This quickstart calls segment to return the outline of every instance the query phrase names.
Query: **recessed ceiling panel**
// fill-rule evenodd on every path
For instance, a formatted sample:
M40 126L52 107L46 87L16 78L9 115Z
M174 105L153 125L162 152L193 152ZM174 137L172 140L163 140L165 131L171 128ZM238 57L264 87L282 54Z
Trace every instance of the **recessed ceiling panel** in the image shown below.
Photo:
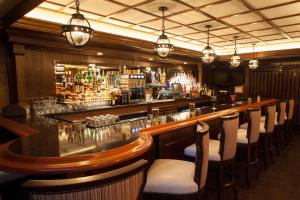
M194 7L198 7L213 3L220 1L221 0L182 0L182 2L184 2Z
M155 17L151 15L135 10L130 10L117 14L113 15L114 18L119 19L124 21L139 24L137 23L142 23L149 20L155 19Z
M247 14L236 15L226 18L225 18L222 20L232 25L235 25L249 23L259 21L263 20L262 19L261 17L254 13L245 13Z
M196 30L186 27L182 26L184 27L173 28L175 29L170 29L166 30L166 32L171 33L176 35L180 35L193 33L197 32Z
M250 34L254 35L255 36L261 36L270 35L279 34L280 32L278 30L274 29L265 29L267 30L262 30L250 32Z
M51 2L63 5L68 5L73 2L75 1L73 0L47 0L47 2ZM75 3L74 4L75 6Z
M44 2L39 5L40 7L49 9L54 10L58 10L64 8L64 6L52 3ZM1 7L1 3L0 5Z
M300 29L300 25L291 25L293 26L288 26L282 27L283 30L287 32L292 32L299 31Z
M189 24L197 22L201 22L209 19L209 18L195 11L188 11L190 12L186 12L176 15L171 16L168 18L176 22L184 24Z
M210 38L210 42L214 43L219 42L224 42L225 40L221 38L213 37L214 38Z
M214 5L200 9L207 13L215 17L221 17L238 13L249 11L249 9L245 7L242 3L237 0L232 0L234 1L231 1L219 4Z
M138 26L140 25L136 25L131 27L134 28L132 29L139 30L145 32L154 32L155 30L147 28L148 27Z
M156 0L140 6L136 8L138 8L147 12L156 14L157 15L161 16L161 11L159 11L159 7L164 6L168 8L168 10L164 13L167 15L168 15L179 12L185 10L189 9L190 8L186 6L175 2L171 0Z
M292 24L300 23L300 15L297 16L284 18L283 18L275 20L273 20L274 23L279 26L291 25Z
M289 36L293 38L300 37L300 31L298 32L296 32L288 33Z
M162 19L158 19L158 20L148 22L141 24L141 25L152 28L160 30L162 25ZM165 24L166 29L172 28L180 26L180 24L174 23L167 20L166 19Z
M231 28L225 28L227 29L223 29L212 31L211 30L211 34L219 36L230 34L231 34L239 33L239 31L235 29Z
M260 11L267 17L270 18L275 18L279 17L286 16L294 14L299 14L300 6L300 2L296 3L295 3L283 6L273 8Z
M270 6L274 6L279 4L294 1L292 0L246 0L247 2L255 8L262 8Z
M238 26L236 26L240 29L244 31L252 31L262 29L267 29L272 27L269 23L265 22L256 22L258 23L253 23L245 25Z
M211 21L199 23L191 25L191 27L195 28L202 31L206 31L208 29L204 26L208 25L211 25L211 29L210 30L218 29L227 27L223 24L216 21L211 20Z
M145 1L146 0L116 0L114 1L118 2L131 6L138 4Z
M197 33L193 34L189 34L184 36L186 37L197 40L207 38L207 34L205 33Z
M279 34L275 35L265 36L259 37L259 38L264 41L276 40L281 39L285 39L285 38L282 34Z
M124 9L125 7L118 5L114 3L109 2L109 1L102 0L98 0L96 1L82 1L80 4L80 9L87 11L92 12L95 14L104 15L106 16L117 11Z

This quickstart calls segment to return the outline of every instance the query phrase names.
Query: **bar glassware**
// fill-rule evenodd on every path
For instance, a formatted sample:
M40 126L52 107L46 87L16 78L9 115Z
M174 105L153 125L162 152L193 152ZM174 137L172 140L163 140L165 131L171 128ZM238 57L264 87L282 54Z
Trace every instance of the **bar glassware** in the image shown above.
M157 120L159 116L159 108L152 108L152 113L153 119Z

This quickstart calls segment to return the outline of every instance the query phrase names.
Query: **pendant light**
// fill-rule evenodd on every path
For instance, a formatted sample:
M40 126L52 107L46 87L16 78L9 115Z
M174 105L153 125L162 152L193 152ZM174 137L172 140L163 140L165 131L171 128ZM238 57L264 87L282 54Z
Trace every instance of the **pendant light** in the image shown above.
M249 62L249 65L248 65L250 69L255 70L253 69L257 69L259 65L259 61L256 59L254 51L255 49L255 44L253 44L253 54L252 58Z
M206 25L205 28L207 28L207 46L203 49L202 53L202 57L201 58L204 63L209 64L213 62L215 60L216 56L216 55L213 49L210 47L209 42L209 31L211 27L211 25Z
M234 36L235 46L235 50L234 54L231 58L230 65L231 68L234 68L239 67L241 60L240 62L240 57L237 53L237 45L236 41L238 37L239 36Z
M69 44L76 48L80 48L86 45L87 43L90 39L93 33L93 29L91 28L90 24L86 18L79 12L79 0L76 0L75 4L76 8L76 13L72 14L72 16L70 20L69 20L67 24L62 26L63 31L62 33L66 38Z
M159 37L155 45L155 48L159 56L165 58L163 57L167 57L171 51L172 51L174 46L170 43L170 41L165 33L165 24L164 26L165 20L165 14L163 13L169 9L166 7L160 7L159 10L160 11L162 12L162 28L161 26L162 33Z

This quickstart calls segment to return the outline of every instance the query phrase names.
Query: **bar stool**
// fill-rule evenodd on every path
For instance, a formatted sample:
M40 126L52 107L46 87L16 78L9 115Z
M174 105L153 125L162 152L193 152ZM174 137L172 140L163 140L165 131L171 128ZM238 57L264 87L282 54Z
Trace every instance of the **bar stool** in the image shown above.
M147 199L151 199L155 200L160 199L200 199L204 192L206 181L208 165L209 137L208 131L209 129L208 125L202 122L198 122L197 126L196 143L196 158L194 162L185 161L181 160L163 159L158 159L154 161L148 172L147 179L143 195L143 200Z
M237 199L237 194L235 181L234 170L235 159L237 143L237 136L239 121L239 113L234 114L229 116L225 116L221 117L221 131L220 140L215 140L209 139L209 155L208 159L210 168L217 167L218 169L218 199L224 199L224 191L225 187L233 186L234 193L235 195L235 199ZM194 158L196 154L196 149L195 144L189 146L184 149L184 154L188 157ZM225 184L225 168L230 166L231 170L231 180Z
M256 165L257 167L258 159L258 142L260 130L260 126L261 110L260 108L251 108L247 110L247 114L248 122L250 125L246 128L248 129L243 129L239 128L238 131L237 142L238 152L240 152L240 150L246 150L246 160L241 162L237 162L238 167L239 166L244 167L246 175L247 185L249 189L250 187L250 180L249 171L250 167Z
M261 143L264 162L265 169L268 169L267 160L267 155L269 152L270 159L272 163L274 162L273 155L273 134L275 125L276 111L276 106L275 104L273 105L267 105L266 108L266 113L265 120L260 122L260 140L259 138L260 143ZM240 128L245 129L249 128L248 127L248 123L247 123L240 125Z
M286 131L285 133L286 143L287 145L289 141L290 142L292 137L292 133L291 129L293 116L294 110L294 102L296 102L292 99L290 99L289 101L288 99L287 111L288 109L286 119Z
M282 134L284 127L285 120L286 114L286 102L280 102L279 107L279 111L276 118L275 123L275 136L276 152L278 156L280 152L280 149L282 149Z

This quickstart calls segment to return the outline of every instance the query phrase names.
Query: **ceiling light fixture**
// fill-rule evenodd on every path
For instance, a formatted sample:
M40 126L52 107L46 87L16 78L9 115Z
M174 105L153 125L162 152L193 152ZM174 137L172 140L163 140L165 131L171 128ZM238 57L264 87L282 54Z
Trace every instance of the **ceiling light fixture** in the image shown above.
M234 54L231 58L230 65L231 68L234 68L239 67L240 63L241 62L240 57L237 53L237 44L236 39L237 41L238 36L234 36L235 46L235 50Z
M209 31L211 27L211 25L206 25L205 28L207 28L207 46L203 49L202 53L202 57L201 58L204 63L209 64L213 62L215 60L216 56L216 55L213 49L210 47L209 42Z
M93 33L93 29L91 28L90 24L86 18L79 12L79 0L76 0L75 4L76 8L76 13L72 14L72 16L70 20L69 20L67 24L62 26L63 31L62 33L66 38L69 44L76 48L80 48L87 44L87 43L90 39Z
M174 46L170 43L170 41L165 33L165 24L164 26L165 20L165 16L164 12L168 10L167 7L160 7L159 10L160 11L162 12L162 28L161 26L162 33L159 37L155 45L155 48L159 56L165 58L163 57L167 57L171 51L172 51Z
M97 52L98 57L99 56L102 56L104 54L101 52Z
M249 68L253 70L258 68L259 64L259 62L256 58L254 50L255 50L255 45L253 42L253 53L252 58L249 62L248 67L249 65Z

